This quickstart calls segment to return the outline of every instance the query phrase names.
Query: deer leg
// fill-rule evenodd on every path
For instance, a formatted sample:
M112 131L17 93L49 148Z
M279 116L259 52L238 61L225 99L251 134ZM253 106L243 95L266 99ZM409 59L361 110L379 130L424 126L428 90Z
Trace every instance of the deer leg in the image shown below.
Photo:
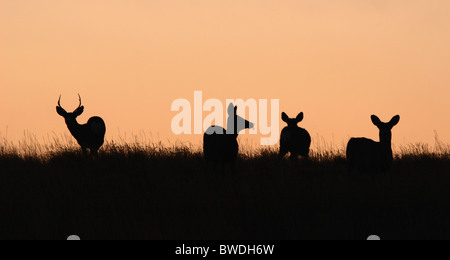
M309 166L313 163L312 162L310 159L309 152L307 152L301 155L305 166Z
M291 152L290 160L293 161L298 161L299 157L298 159L299 155L297 153L293 153Z
M82 152L84 156L87 156L88 155L87 148L83 147L82 148Z
M280 161L285 157L288 152L286 149L282 148L280 148L280 151L278 156L278 160Z
M304 153L300 156L302 156L304 160L308 161L310 159L309 155L309 151Z
M91 149L91 154L94 159L98 159L99 155L98 154L98 150L94 149L92 151Z

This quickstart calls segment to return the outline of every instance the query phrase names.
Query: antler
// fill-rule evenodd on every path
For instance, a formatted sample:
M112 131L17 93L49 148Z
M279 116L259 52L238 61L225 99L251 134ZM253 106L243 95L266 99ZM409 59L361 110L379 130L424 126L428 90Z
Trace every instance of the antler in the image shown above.
M79 104L78 108L80 108L82 105L82 100L80 94L78 94L79 98ZM62 107L60 103L61 101L61 94L58 101L58 106L61 107Z

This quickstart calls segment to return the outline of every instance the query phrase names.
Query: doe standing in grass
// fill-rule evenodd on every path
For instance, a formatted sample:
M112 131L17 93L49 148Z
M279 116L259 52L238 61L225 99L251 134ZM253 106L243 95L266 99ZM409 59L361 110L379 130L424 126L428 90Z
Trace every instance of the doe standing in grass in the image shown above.
M235 172L235 165L239 149L239 145L237 139L240 132L246 129L254 129L254 124L237 115L237 111L238 107L230 104L228 108L228 113L229 117L227 123L227 130L219 126L212 126L208 128L204 135L204 157L207 162L212 162L217 169L218 164L229 164Z
M366 138L353 138L349 141L347 149L347 157L349 168L349 172L351 172L356 168L360 171L364 171L387 172L391 167L393 162L392 139L392 129L400 122L400 116L393 117L391 121L387 123L382 122L377 116L373 115L371 117L373 124L379 128L380 142L376 142Z
M98 151L104 143L104 139L106 131L106 127L105 123L102 118L98 117L93 117L88 120L87 124L81 125L77 122L77 117L81 115L84 111L84 106L82 106L81 97L79 94L79 104L78 108L71 113L66 112L66 110L61 107L61 95L58 101L58 105L56 109L58 114L64 118L68 128L73 137L77 140L78 144L82 147L83 154L87 155L87 151L89 148L91 156L98 157Z
M298 157L301 156L306 159L308 159L310 150L311 141L311 137L309 133L304 129L297 126L304 118L304 114L300 113L296 118L290 118L286 113L282 113L282 120L289 125L283 129L281 133L280 142L280 150L279 157L280 161L287 153L290 153L290 160L298 160Z

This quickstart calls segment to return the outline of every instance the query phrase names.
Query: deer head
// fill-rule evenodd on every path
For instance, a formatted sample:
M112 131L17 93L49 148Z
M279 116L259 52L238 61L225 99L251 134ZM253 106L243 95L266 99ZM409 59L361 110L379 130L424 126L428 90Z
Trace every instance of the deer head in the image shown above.
M374 125L377 126L380 131L380 143L384 144L391 145L392 135L392 129L398 124L400 120L400 116L398 115L392 118L390 122L386 123L382 122L377 116L373 115L372 116L371 118Z
M227 134L231 134L238 135L242 130L249 129L253 129L254 127L254 123L252 123L245 119L237 115L237 111L238 107L233 105L234 104L230 104L228 108L228 114L229 116L227 124Z
M79 99L79 105L77 109L75 109L72 113L68 113L61 105L61 95L59 98L58 102L58 106L56 107L57 113L65 119L66 123L68 126L72 126L78 124L76 120L77 117L81 115L84 111L84 106L82 106L81 96L78 93Z

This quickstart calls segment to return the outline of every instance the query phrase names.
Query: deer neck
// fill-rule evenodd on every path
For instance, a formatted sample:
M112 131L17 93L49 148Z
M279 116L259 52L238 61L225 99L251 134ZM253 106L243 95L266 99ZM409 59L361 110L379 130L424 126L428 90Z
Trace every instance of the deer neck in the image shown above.
M236 119L233 123L232 119L229 119L227 123L227 135L232 137L236 139L237 139L240 131L239 130L237 125L237 121Z
M392 134L386 134L384 135L380 133L380 143L381 147L385 150L392 151Z
M69 130L74 137L78 140L80 137L81 132L82 128L82 125L79 124L76 119L75 120L67 122L66 123Z

